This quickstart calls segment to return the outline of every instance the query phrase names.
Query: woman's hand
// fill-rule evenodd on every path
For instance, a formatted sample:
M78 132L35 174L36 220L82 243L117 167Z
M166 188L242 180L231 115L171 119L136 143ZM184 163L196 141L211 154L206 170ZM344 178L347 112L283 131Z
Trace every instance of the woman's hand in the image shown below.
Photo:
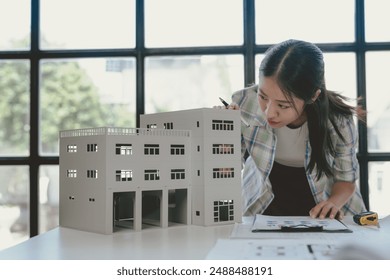
M240 109L238 105L234 103L232 103L227 106L221 105L213 106L213 108L218 109L225 109L234 110L238 110Z
M313 218L318 218L323 219L327 217L334 219L334 218L339 219L343 219L343 214L341 209L348 201L354 193L356 187L355 183L347 182L340 182L335 183L332 188L332 192L329 198L319 203L314 207L310 210L309 215Z
M336 204L329 200L327 200L321 202L314 207L310 210L309 215L313 218L318 218L323 219L325 218L336 219L334 218L342 220L343 216L342 212L340 210L341 207L337 206Z

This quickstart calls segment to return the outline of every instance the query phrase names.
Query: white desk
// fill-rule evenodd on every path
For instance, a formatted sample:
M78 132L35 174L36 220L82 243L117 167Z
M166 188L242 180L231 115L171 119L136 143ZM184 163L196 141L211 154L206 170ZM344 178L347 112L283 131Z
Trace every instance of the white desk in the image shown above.
M146 260L150 259L161 260L199 260L206 259L210 250L212 250L219 239L230 239L234 225L230 225L210 227L180 225L167 228L150 228L137 232L130 230L122 230L111 235L105 235L86 232L59 227L30 239L13 247L0 251L0 260L50 260L62 259L69 260L100 260L104 259L111 260L118 260L129 259ZM362 227L354 224L351 217L346 217L344 221L355 233L341 233L345 239L357 239L363 242L368 241L382 240L381 249L390 252L390 216L380 229ZM280 238L255 234L247 238L259 238L275 244L280 243ZM331 233L324 233L327 238L335 238L337 234ZM312 238L320 239L325 237L319 237L314 234ZM308 235L302 235L301 240Z
M233 225L209 227L180 225L175 227L163 228L150 228L137 232L130 230L122 230L111 235L104 235L80 231L67 228L59 227L40 235L34 237L13 247L0 251L0 260L31 260L36 259L40 260L63 259L67 260L72 259L80 260L87 259L93 260L106 259L120 260L123 259L175 259L188 260L192 259L197 260L205 259L209 251L214 245L218 238L229 238Z

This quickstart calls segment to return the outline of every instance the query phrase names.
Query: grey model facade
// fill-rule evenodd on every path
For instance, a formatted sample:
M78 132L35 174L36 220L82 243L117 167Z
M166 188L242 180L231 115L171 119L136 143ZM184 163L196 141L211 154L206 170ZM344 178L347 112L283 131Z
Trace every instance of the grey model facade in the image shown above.
M129 228L138 231L148 226L168 227L178 224L191 224L207 226L232 223L241 221L241 195L240 122L239 111L209 109L198 109L145 115L141 116L141 128L92 128L60 132L60 226L111 235L116 229Z

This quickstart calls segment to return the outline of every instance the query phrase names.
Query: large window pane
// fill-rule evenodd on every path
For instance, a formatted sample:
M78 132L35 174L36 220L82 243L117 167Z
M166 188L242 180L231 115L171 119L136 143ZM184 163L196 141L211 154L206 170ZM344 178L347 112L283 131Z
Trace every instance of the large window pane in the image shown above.
M31 0L0 0L0 50L24 50L30 48L30 40L31 4Z
M203 55L205 56L167 57L151 57L146 59L145 87L146 87L145 101L146 105L145 112L150 113L207 107L211 107L215 105L221 105L218 97L221 97L230 103L232 93L244 86L243 63L243 57L238 55L223 56Z
M390 19L389 15L390 7L390 1L386 0L378 0L372 1L365 1L365 31L366 41L376 41L381 42L386 41L390 41L390 32L388 32L388 28L390 25Z
M135 127L135 60L127 58L97 58L95 59L61 60L41 60L40 105L40 153L45 154L58 154L58 130L108 126Z
M42 49L81 49L92 48L96 49L103 48L133 48L135 45L135 0L102 0L98 1L94 0L65 0L61 1L45 0L40 0L40 7L41 11L40 18L40 28L41 32L40 45Z
M39 233L43 233L56 227L59 225L59 166L54 166L45 165L40 167L39 172Z
M356 105L357 94L356 81L356 57L354 53L324 53L325 71L325 78L327 89L336 91L345 96L352 99L351 105Z
M354 41L354 16L355 12L354 5L354 0L345 0L341 1L337 0L319 1L321 0L296 0L292 1L280 0L255 0L256 36L256 44L271 44L286 40L291 38L300 39L317 43L328 42L350 42Z
M390 152L390 89L388 85L389 72L388 67L390 64L390 52L368 52L366 55L366 73L367 95L367 109L368 113L367 117L368 133L368 148L370 152Z
M29 169L25 166L0 166L0 246L0 250L14 245L28 239L29 235Z
M369 197L370 209L379 213L381 217L385 216L390 215L390 203L389 205L390 189L389 187L390 183L390 162L370 162L369 165Z
M243 42L243 1L241 0L171 0L145 0L145 39L147 47L172 47L195 46L241 45Z
M29 88L30 84L29 80L30 74L30 64L25 60L0 60L0 145L0 156L25 156L29 155L30 112L30 97Z

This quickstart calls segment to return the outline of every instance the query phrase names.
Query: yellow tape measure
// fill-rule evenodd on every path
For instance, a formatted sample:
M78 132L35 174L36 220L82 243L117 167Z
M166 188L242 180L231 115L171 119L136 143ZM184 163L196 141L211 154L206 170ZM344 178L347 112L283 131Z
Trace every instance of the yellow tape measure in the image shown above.
M378 220L378 214L375 212L371 211L368 211L357 214L356 213L353 217L354 222L360 225L374 225L378 226L379 225Z

